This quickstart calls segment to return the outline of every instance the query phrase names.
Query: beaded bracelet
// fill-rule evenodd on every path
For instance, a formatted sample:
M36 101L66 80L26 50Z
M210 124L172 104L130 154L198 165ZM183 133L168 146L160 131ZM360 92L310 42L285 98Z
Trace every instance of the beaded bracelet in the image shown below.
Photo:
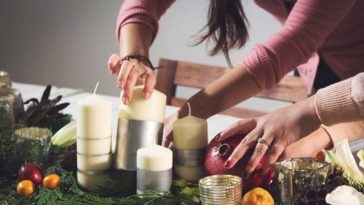
M155 67L153 65L149 59L149 58L146 57L141 55L128 55L124 57L120 60L121 63L126 60L129 61L132 59L134 59L138 61L138 63L143 62L145 62L150 65L148 66L153 70L161 68L161 66Z

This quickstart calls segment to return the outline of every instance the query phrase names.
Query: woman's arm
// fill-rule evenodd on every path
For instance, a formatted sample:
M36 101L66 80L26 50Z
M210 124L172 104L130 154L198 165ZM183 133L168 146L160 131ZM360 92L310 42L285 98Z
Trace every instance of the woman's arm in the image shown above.
M219 113L256 94L261 91L258 85L252 77L246 70L242 65L238 65L221 77L200 91L188 100L191 106L194 115L205 119L217 113ZM187 115L188 111L186 103L181 108L178 114L179 118Z
M360 73L354 77L332 85L325 88L319 90L315 96L315 105L317 114L323 124L328 126L339 123L344 122L359 120L364 118L364 73Z
M109 59L108 63L109 71L112 74L118 75L117 82L117 86L123 90L122 95L121 93L123 104L128 104L132 97L133 89L138 79L144 79L144 97L149 98L156 83L156 77L148 61L140 58L138 59L127 60L120 62L121 59L127 56L135 55L149 58L149 48L153 41L158 31L158 22L160 18L175 0L155 0L151 1L145 0L126 0L121 7L117 21L117 27L116 32L120 50L119 54L112 54Z
M346 16L357 0L336 0L330 1L308 0L298 0L285 22L282 30L268 39L268 41L261 45L256 45L250 53L246 56L242 62L246 68L254 77L262 89L269 89L290 71L300 65L307 62L310 57L318 50L326 38ZM314 73L308 74L314 77Z

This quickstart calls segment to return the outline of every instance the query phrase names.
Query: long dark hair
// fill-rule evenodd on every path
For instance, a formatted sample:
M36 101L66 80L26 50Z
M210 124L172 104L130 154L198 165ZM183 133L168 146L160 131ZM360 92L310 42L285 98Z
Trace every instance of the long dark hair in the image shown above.
M207 27L207 32L201 35L196 45L201 43L206 40L212 40L214 44L213 48L208 52L212 56L222 51L229 65L231 66L231 62L229 54L229 49L236 47L236 48L240 48L244 45L248 38L248 34L247 27L248 22L244 13L242 3L241 5L241 0L210 0L210 4L208 12L208 21L202 30L205 30Z

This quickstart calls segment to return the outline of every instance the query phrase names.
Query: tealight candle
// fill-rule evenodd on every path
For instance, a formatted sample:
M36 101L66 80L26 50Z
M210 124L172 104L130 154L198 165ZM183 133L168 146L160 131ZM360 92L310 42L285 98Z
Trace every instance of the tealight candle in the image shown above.
M167 148L157 145L152 145L152 146L141 148L137 151L137 193L142 193L147 190L153 190L163 192L169 191L171 186L172 178L172 165L173 155L171 150Z
M191 111L190 105L188 103L189 109L189 115L185 117L175 121L173 128L173 140L175 147L175 166L177 174L182 178L189 181L196 181L203 177L205 173L204 164L204 160L206 149L208 142L207 128L207 124L206 120L192 116Z
M96 185L103 184L101 179L106 179L105 173L110 169L112 160L111 154L112 114L112 103L100 96L95 94L97 86L96 86L94 94L78 101L77 106L77 159L78 179L78 183L83 187L90 190L94 190ZM101 177L94 177L99 176Z
M161 143L163 131L163 124L165 115L166 97L164 94L156 90L153 91L149 99L145 99L143 96L143 87L139 86L134 89L132 98L128 105L120 105L119 114L117 136L115 151L114 168L125 170L136 170L136 151L140 148Z

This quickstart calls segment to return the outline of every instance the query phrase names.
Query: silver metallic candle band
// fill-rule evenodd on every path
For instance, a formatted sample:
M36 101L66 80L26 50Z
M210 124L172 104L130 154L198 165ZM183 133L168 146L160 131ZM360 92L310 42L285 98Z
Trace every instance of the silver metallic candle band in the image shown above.
M136 153L139 148L145 147L156 144L161 144L163 132L163 123L151 121L133 120L119 118L118 124L116 144L114 162L113 166L117 169L130 170L136 170Z
M204 164L205 156L206 152L206 148L202 148L200 149L175 149L173 154L175 163L176 165L185 166L200 166Z
M78 172L89 176L99 176L103 175L108 174L110 173L110 169L105 170L93 171L88 171L77 169Z
M163 192L165 192L169 191L172 183L172 169L165 170L159 171L152 171L140 169L138 167L137 172L137 193L139 194L145 192L143 191L152 190Z

